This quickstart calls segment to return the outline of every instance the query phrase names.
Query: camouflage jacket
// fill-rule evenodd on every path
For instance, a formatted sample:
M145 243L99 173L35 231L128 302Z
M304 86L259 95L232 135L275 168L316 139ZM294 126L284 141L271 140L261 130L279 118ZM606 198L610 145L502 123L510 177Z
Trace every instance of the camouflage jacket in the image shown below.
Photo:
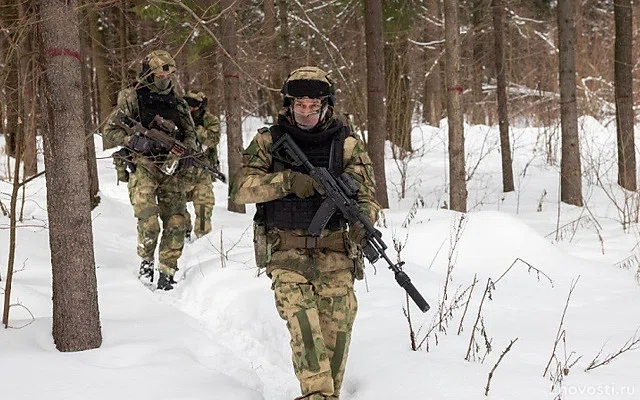
M220 140L220 123L217 117L209 112L205 112L202 125L196 125L195 129L198 140L200 144L207 146L206 154L211 162L214 166L218 164L218 152L217 147Z
M271 132L267 129L261 129L244 151L242 168L236 177L231 194L232 201L241 204L266 202L282 198L288 195L292 189L288 178L289 170L278 172L270 172L272 161L270 150L273 143ZM380 208L375 199L375 183L372 163L361 139L353 133L345 139L344 146L343 165L344 171L357 181L360 187L357 200L361 211L371 219L372 223L376 221Z
M218 146L220 139L220 123L218 118L214 115L207 111L204 113L202 125L195 125L196 133L198 141L209 148L215 148Z
M114 124L115 115L119 109L132 119L139 120L138 115L139 115L138 102L136 88L139 86L125 88L118 93L117 106L108 118L104 126L103 134L107 140L121 146L125 146L129 143L130 138L124 130ZM195 127L189 111L187 103L180 97L176 95L177 101L177 109L181 124L184 128L184 143L193 149L197 149ZM153 169L154 162L146 157L137 154L134 158L134 163L143 165L149 169ZM149 86L151 90L162 94L166 94L173 90L173 83L170 88L160 93L153 84ZM144 81L142 81L137 84L148 84Z

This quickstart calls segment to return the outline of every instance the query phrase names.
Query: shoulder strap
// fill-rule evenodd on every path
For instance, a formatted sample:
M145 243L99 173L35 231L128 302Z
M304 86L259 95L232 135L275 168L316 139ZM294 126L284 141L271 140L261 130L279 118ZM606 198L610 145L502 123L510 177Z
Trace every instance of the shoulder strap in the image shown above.
M275 143L283 136L284 132L282 128L278 125L272 125L271 127L262 129L266 129L263 133L270 132L272 136L272 143ZM274 158L272 162L271 172L279 172L285 169L284 163Z
M350 130L348 125L344 125L343 128L339 134L335 135L332 145L332 150L330 163L332 171L336 177L340 176L344 170L343 160L344 156L344 143L346 139L350 134Z

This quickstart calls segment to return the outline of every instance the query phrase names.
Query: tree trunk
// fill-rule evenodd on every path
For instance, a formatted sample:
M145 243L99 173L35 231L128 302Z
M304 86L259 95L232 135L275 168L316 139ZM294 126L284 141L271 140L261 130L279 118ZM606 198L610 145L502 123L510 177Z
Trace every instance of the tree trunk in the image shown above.
M127 6L128 0L120 0L120 6L117 12L119 27L118 31L119 35L119 77L120 89L124 88L129 84L127 64L128 62L129 40L128 26L126 18Z
M88 194L87 158L83 125L82 110L80 39L76 15L76 0L59 1L55 0L37 0L41 21L41 53L43 76L41 80L42 118L44 135L49 235L53 273L53 336L56 347L61 351L78 351L100 347L102 341L99 314L90 203Z
M289 13L289 0L278 0L278 9L280 24L280 44L279 53L281 56L280 63L283 73L281 85L293 68L291 58L292 51L291 50L291 31L289 25L289 21L288 17Z
M485 107L482 103L484 99L484 95L482 89L483 80L485 72L484 61L487 56L483 43L483 32L486 26L485 15L486 0L474 0L472 14L472 26L471 36L473 57L471 69L471 88L473 105L471 111L471 124L486 124L486 115Z
M632 9L630 0L614 0L615 26L615 92L618 164L618 184L629 191L636 191L637 187L635 149L634 132L633 90L632 73L633 64L632 51L633 42Z
M381 0L365 0L365 22L367 57L367 129L368 133L367 144L369 154L373 162L374 172L376 180L376 199L383 208L388 208L389 204L386 184L385 157L386 128L384 102L385 92L384 49L382 33L382 7Z
M36 132L30 123L33 117L31 112L36 110L31 107L34 97L33 82L35 78L33 71L33 63L36 57L32 57L32 48L34 33L31 22L33 15L31 8L32 4L29 1L17 3L20 26L25 27L23 38L18 45L18 50L19 72L20 77L19 91L21 99L20 103L20 126L23 136L22 140L23 152L23 169L25 178L37 174L37 168Z
M230 180L229 189L230 194L234 177L241 168L242 162L243 140L242 132L241 115L240 93L239 70L235 63L238 59L237 55L238 53L236 25L236 0L222 0L219 5L223 10L227 10L224 15L222 22L222 43L229 56L225 55L222 61L223 66L226 128L228 151L228 164ZM232 202L229 196L228 205L228 210L233 212L246 213L245 205Z
M110 75L105 54L106 43L105 32L98 30L98 23L99 15L95 10L93 6L88 6L88 16L91 39L92 57L96 73L96 82L98 94L98 112L101 123L104 123L115 105L115 97L111 94L116 91L110 84ZM116 147L117 143L110 143L103 135L103 150Z
M502 0L492 0L492 6L495 48L495 61L497 85L497 109L499 124L501 150L503 191L508 192L514 191L514 181L512 167L512 161L510 145L509 128L508 105L506 74L506 69L504 63L504 35L503 28L505 19L504 16L504 5Z
M559 0L557 9L559 44L559 67L561 126L562 142L561 175L561 201L578 206L582 206L581 164L579 146L576 97L576 83L574 55L574 49L575 31L573 9L573 0Z
M267 38L267 46L269 49L268 58L275 61L279 56L278 45L279 37L276 31L276 10L274 0L265 0L263 7L265 16L263 30L264 37ZM267 115L271 116L274 122L277 120L277 115L282 104L282 97L279 91L269 91L265 89L265 100L267 103ZM272 88L281 88L284 78L280 63L276 63L280 68L269 65L265 65L266 69L265 73L269 76L269 83Z
M89 57L86 56L91 53L87 33L90 29L86 24L80 32L81 55L82 59L81 66L82 96L85 101L82 102L83 108L84 131L85 135L85 142L87 153L87 168L89 179L89 191L88 193L93 210L98 205L100 198L98 195L99 189L99 185L95 147L92 125L92 121L91 102L87 100L91 98L91 84L89 66ZM78 25L82 27L82 21L87 19L81 17L82 13L78 12L79 16Z
M6 79L4 85L6 112L6 130L4 130L6 143L5 147L7 155L14 156L16 151L15 144L15 140L17 133L17 128L19 119L18 108L19 97L18 64L15 52L11 52L11 46L15 45L12 35L8 35L9 39L5 61Z
M448 134L449 142L448 146L450 183L450 209L466 213L467 199L464 143L464 134L462 100L462 88L460 84L461 47L459 33L458 0L444 0L445 34L446 62L445 69L446 75L447 97L448 127Z
M274 88L281 88L288 75L293 70L291 59L291 33L289 25L289 0L277 0L277 13L279 28L279 35L274 26L274 37L272 43L273 54L276 61L274 66L270 67L270 79L271 83ZM280 92L270 92L270 101L272 104L272 111L273 122L277 121L277 115L282 106L282 96ZM265 8L267 2L265 0Z
M385 49L385 57L384 64L386 76L386 120L387 138L397 147L407 152L412 152L411 133L411 120L413 112L413 102L411 98L411 87L409 81L407 59L409 57L408 50L408 34L405 32L400 32L394 39L390 40Z
M443 115L442 99L441 60L440 51L434 46L430 46L424 50L427 68L424 87L423 102L423 121L437 128ZM427 0L426 6L430 16L433 21L427 21L425 25L425 37L427 43L442 39L442 30L434 21L441 21L441 16L438 7L438 0Z

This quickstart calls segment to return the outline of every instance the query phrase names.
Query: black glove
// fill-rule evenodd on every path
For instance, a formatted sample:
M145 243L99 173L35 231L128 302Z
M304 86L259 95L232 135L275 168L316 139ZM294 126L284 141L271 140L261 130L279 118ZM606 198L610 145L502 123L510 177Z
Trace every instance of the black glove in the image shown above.
M325 193L324 189L318 185L312 177L306 174L301 173L297 172L291 172L289 176L291 187L291 193L293 193L297 196L301 198L305 198L309 197L313 195L315 190L321 194Z
M136 135L131 137L127 147L128 147L138 153L146 155L161 153L163 149L161 145L151 140L144 136L140 135Z

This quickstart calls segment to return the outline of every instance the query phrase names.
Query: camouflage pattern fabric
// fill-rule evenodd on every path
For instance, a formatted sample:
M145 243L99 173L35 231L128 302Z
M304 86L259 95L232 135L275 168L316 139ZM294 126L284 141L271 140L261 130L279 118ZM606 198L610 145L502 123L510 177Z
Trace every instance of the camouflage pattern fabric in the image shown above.
M153 260L160 232L159 216L162 221L162 234L159 247L159 263L158 270L172 277L178 268L177 261L182 252L184 241L184 229L185 196L179 176L166 176L155 169L151 171L144 167L138 166L135 172L130 174L128 185L130 200L134 210L134 214L137 219L138 242L137 253L143 260Z
M276 305L280 315L286 322L291 335L292 360L303 393L299 399L337 399L341 388L353 323L358 308L353 289L354 277L361 275L363 257L361 250L349 241L347 233L343 230L334 231L324 230L321 237L340 235L345 240L344 252L326 248L296 248L280 249L279 245L286 235L306 236L306 229L283 230L254 226L254 246L258 267L266 267L267 273L272 279ZM273 141L270 130L262 128L243 153L243 166L233 182L231 193L232 200L240 204L265 202L285 197L291 192L290 171L269 172L273 160L270 151ZM343 161L344 172L348 173L359 185L360 189L357 200L361 210L375 223L380 208L375 199L375 183L372 163L361 140L354 133L345 139ZM325 126L333 123L331 116Z
M265 202L285 197L291 189L290 184L287 180L288 171L276 172L269 172L272 161L270 150L273 143L271 134L267 128L262 128L243 152L243 166L234 182L231 194L234 202L240 204ZM345 139L343 160L344 172L348 173L359 185L360 189L357 200L361 210L369 217L371 221L375 222L380 208L375 199L375 181L372 162L361 139L352 132L351 135ZM333 116L324 124L328 126L333 122ZM281 113L289 113L283 109Z
M352 328L357 310L357 302L353 288L354 277L349 270L319 275L316 279L309 280L300 274L282 269L275 269L272 274L272 283L277 309L281 317L286 321L291 338L292 357L295 374L298 378L303 395L300 399L322 398L338 398L343 381Z
M213 191L213 181L210 174L200 169L193 168L185 172L186 177L185 182L185 186L187 202L192 201L195 209L195 225L192 225L190 212L186 211L184 215L187 232L193 230L197 237L201 237L211 231L211 220L213 208L215 204L215 199ZM206 111L203 117L204 125L196 125L196 133L198 141L207 147L206 153L210 161L214 167L218 167L217 147L220 139L220 127L219 118Z
M186 210L186 201L183 182L184 174L180 173L169 176L163 174L152 160L139 154L133 154L133 161L136 166L136 171L130 174L128 185L130 199L134 209L134 214L138 221L138 255L145 260L153 260L160 230L158 216L162 219L163 227L159 250L159 270L167 275L172 276L177 269L177 261L181 254L184 242L184 214ZM139 113L136 87L129 87L119 92L117 106L105 123L103 133L108 140L126 147L130 138L126 132L113 123L116 113L119 109L131 118L138 119ZM196 144L195 128L186 102L177 96L177 110L185 135L184 143L194 149L198 148ZM166 94L173 90L172 86L162 92L152 84L140 80L137 85L148 85L151 90L157 93Z
M158 90L154 85L144 81L139 81L136 87L129 87L120 91L118 95L117 106L109 117L104 125L103 134L107 140L122 146L126 146L130 138L125 131L114 124L115 115L119 109L128 117L139 120L139 115L138 102L136 88L142 85L147 85L154 92L161 94L167 94L173 89L173 85L164 91ZM185 130L184 135L185 135L184 144L194 149L197 149L195 127L189 111L187 103L177 95L177 109L180 121ZM145 164L152 168L153 162L145 157L135 155L134 162Z
M144 61L148 64L151 73L159 72L163 72L174 73L176 70L176 64L174 58L167 51L163 50L154 50L146 56Z
M203 119L203 125L196 125L196 132L197 138L201 144L205 145L210 149L217 149L220 139L220 123L218 118L209 112L205 112Z
M191 222L191 215L187 209L184 214L186 231L189 232L193 230L198 238L211 232L211 221L212 213L215 202L212 179L211 175L202 169L193 168L194 171L190 171L189 177L185 179L186 199L187 202L192 202L195 210L195 226Z

